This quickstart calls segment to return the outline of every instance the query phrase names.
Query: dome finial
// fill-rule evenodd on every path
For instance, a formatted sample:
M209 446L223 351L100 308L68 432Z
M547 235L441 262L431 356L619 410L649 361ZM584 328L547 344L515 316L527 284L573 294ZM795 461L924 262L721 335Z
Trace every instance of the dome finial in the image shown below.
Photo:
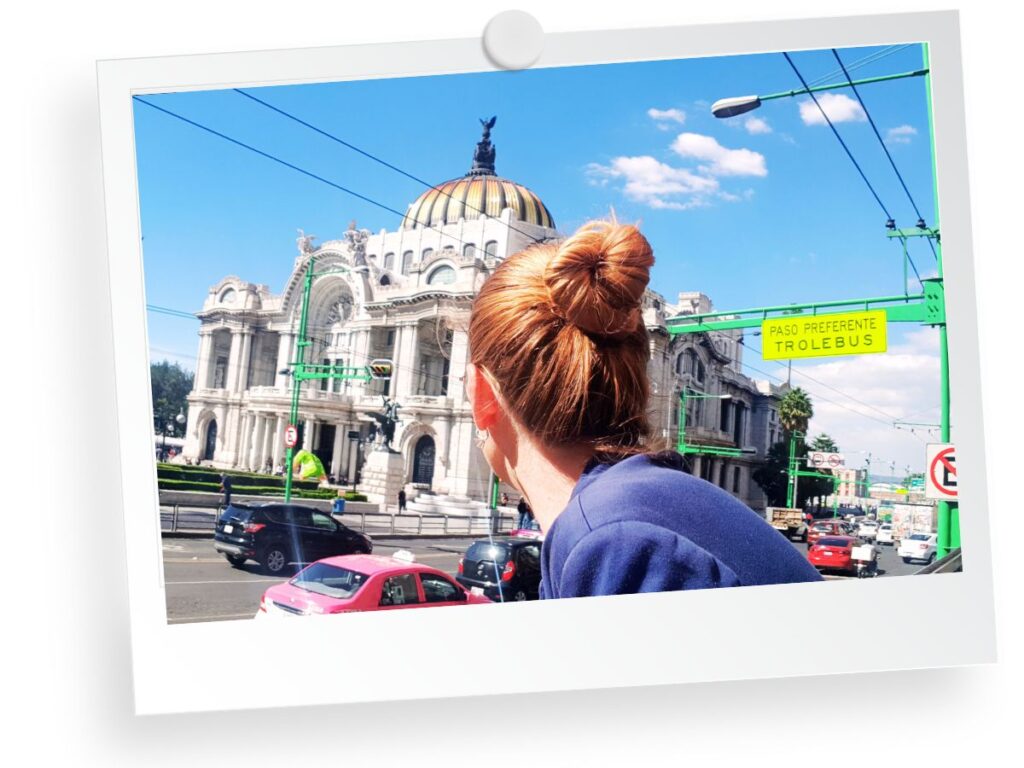
M496 116L492 116L489 120L479 119L483 129L482 139L477 143L473 158L473 165L468 175L496 175L495 168L495 160L496 150L490 139L490 132L496 122Z

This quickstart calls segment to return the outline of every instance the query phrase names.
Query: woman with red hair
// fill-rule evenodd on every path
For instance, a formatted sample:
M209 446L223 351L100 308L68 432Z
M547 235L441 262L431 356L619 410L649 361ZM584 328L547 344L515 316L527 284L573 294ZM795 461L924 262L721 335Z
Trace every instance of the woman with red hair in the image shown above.
M506 259L483 285L474 302L469 333L470 363L467 367L467 389L483 455L497 476L522 492L544 534L541 597L551 598L820 580L818 573L790 544L754 512L726 492L683 471L682 457L676 452L646 453L649 342L641 307L654 259L650 244L635 226L592 220L562 242L536 244Z

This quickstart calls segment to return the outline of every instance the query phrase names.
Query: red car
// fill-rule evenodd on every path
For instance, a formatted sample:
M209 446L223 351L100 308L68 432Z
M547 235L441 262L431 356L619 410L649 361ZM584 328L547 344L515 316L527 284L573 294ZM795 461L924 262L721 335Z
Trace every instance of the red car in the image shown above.
M404 558L369 555L344 555L319 560L306 567L288 582L271 587L263 595L256 618L293 615L320 615L364 611L394 610L421 607L435 607L474 604L493 604L489 598L468 591L442 571Z
M817 568L849 572L857 572L857 566L852 557L852 550L861 543L857 537L824 535L818 538L808 551L809 562Z
M840 519L831 519L816 521L810 528L807 535L807 543L809 550L820 537L824 536L846 536L852 534L852 527L847 523Z

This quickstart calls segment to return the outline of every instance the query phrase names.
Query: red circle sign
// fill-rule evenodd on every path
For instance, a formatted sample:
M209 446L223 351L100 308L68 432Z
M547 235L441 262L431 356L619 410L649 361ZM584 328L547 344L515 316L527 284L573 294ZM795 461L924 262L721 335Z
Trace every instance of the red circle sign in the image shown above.
M298 431L296 426L290 423L286 428L284 434L284 441L287 448L293 448L297 444L298 438Z
M840 462L839 457L835 454L830 454L828 460L829 465L834 468L839 466Z
M955 450L952 446L937 453L929 468L929 476L933 487L941 493L953 497L958 495L955 481L952 483L955 489L951 490L947 487L949 477L956 476L955 457Z

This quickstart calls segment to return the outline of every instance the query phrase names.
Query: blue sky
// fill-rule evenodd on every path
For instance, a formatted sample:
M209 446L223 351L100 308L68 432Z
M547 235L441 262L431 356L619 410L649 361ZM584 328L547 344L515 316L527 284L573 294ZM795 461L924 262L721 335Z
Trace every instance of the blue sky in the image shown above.
M751 114L722 121L711 116L709 104L721 97L799 89L799 81L781 53L727 57L261 88L252 93L433 184L467 172L483 118L496 115L497 172L530 187L544 200L564 233L614 207L620 220L639 221L656 254L651 286L672 302L680 291L704 291L720 309L901 294L902 268L897 245L884 237L885 216L807 96L770 101ZM325 239L337 238L352 219L372 231L397 228L399 217L174 119L138 102L135 112L147 303L192 312L199 310L209 287L229 273L280 291L293 265L297 227ZM890 417L934 422L938 376L921 378L935 359L934 331L890 325L890 354L794 364L793 381L820 396L813 430L834 433L843 448L873 448L874 457L916 467L923 463L922 436L885 426ZM423 187L229 90L146 96L147 100L273 154L403 213ZM934 223L930 149L923 77L862 86L860 92L926 221ZM917 218L849 89L822 102L898 225L912 226ZM197 323L149 312L152 357L194 366ZM920 68L921 46L911 45L852 71L856 79ZM828 50L790 54L806 80L813 82L838 70ZM934 258L922 241L911 252L923 276L934 273ZM751 376L779 375L779 366L750 354ZM847 66L884 49L858 48L838 51Z

